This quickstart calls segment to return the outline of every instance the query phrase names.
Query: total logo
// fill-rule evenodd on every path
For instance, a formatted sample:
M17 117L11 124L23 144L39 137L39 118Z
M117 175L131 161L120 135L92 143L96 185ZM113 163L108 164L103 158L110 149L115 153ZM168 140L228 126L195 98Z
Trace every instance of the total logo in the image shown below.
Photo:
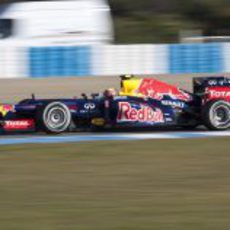
M118 106L119 108L118 109L117 122L125 122L129 121L136 122L134 121L142 122L161 123L165 122L164 121L164 116L162 112L159 108L155 108L154 111L151 107L143 105L140 106L140 109L133 108L130 103L126 102L119 102Z
M207 93L209 93L211 98L225 98L230 97L230 91L219 91L211 90Z
M4 128L6 130L25 130L31 128L35 127L34 126L34 121L29 119L27 120L9 120L5 121Z

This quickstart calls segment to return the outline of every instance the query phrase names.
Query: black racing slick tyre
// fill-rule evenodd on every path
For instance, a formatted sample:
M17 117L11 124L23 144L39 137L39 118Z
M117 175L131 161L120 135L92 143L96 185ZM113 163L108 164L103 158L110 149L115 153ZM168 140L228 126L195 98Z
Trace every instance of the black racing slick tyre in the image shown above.
M37 121L38 119L38 124L39 128L48 133L59 134L64 132L68 130L71 124L72 119L71 118L71 113L68 107L64 104L60 102L51 102L46 105L39 111Z
M211 130L226 130L230 128L230 103L226 101L222 100L214 100L216 101L211 101L206 104L203 108L202 115L203 122L206 127Z

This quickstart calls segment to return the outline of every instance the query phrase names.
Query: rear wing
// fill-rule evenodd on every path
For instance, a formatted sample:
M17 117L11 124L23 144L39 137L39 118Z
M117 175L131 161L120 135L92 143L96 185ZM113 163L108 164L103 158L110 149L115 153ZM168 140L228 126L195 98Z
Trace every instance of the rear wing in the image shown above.
M202 77L194 78L193 81L193 91L195 95L200 96L207 101L213 100L216 99L221 99L225 100L230 101L230 78L224 77L225 76L221 76L217 77Z

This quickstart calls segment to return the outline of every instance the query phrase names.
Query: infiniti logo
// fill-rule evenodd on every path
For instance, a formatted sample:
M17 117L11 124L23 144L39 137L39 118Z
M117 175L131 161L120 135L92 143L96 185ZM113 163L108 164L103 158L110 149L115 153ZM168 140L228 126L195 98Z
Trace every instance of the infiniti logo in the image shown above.
M86 103L85 105L84 103L84 108L87 110L91 110L95 109L96 105L93 103Z

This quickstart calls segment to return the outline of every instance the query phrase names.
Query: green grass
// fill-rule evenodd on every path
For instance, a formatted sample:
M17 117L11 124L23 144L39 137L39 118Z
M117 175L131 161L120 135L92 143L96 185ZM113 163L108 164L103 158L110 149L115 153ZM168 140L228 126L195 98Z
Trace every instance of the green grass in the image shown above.
M0 229L5 230L115 230L201 230L230 230L230 155L229 138L189 140L159 140L120 142L100 142L79 144L40 145L10 146L0 147Z

